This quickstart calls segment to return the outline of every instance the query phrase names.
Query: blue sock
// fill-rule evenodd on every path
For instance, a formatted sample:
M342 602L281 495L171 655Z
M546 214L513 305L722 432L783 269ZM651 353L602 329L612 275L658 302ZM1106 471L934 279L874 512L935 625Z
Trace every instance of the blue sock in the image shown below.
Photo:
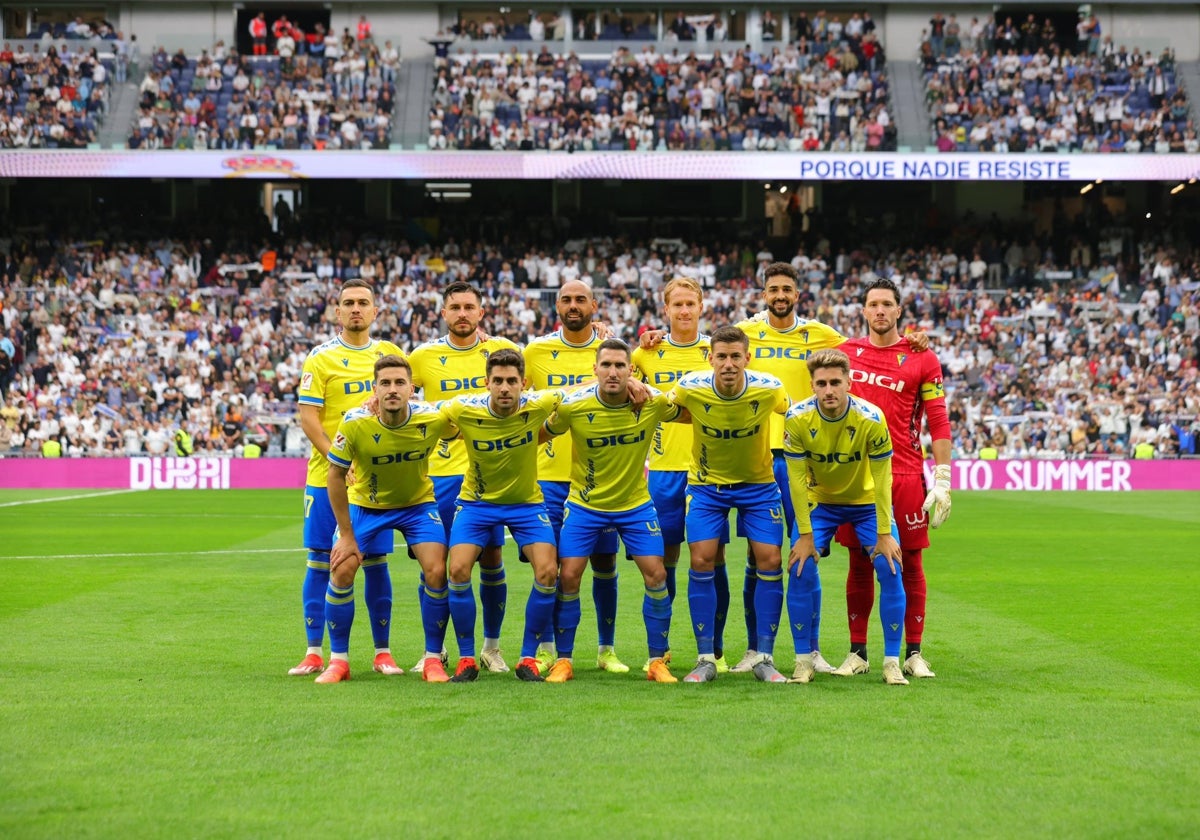
M581 607L578 592L568 595L559 592L556 597L554 616L555 631L554 636L557 655L561 658L568 658L572 656L578 627L581 620Z
M506 568L502 564L496 568L480 567L480 600L482 607L482 616L484 637L490 639L499 639L503 622L507 598Z
M880 585L879 604L879 613L883 629L885 656L899 656L903 637L906 600L901 573L892 574L886 558L881 556L875 558L873 562Z
M325 598L330 578L328 552L309 552L306 571L302 587L302 601L308 647L319 647L323 644L325 620Z
M540 643L550 641L553 637L554 610L556 601L556 586L545 587L534 581L526 606L525 627L520 658L533 657Z
M671 603L673 604L675 600L677 592L677 564L665 564L666 580L666 586Z
M818 566L811 559L806 562L801 576L797 578L794 574L789 575L787 590L787 608L794 646L796 654L806 654L812 651L811 643L812 633L810 626L814 587L820 587Z
M716 596L713 572L699 572L692 570L689 574L688 601L693 630L696 638L698 653L712 655L714 651L714 629L716 606Z
M810 646L812 651L820 651L820 633L822 602L822 589L818 570L817 577L816 586L812 596L812 614L810 620Z
M340 589L330 582L325 597L325 621L328 625L331 653L347 654L350 636L355 611L353 583L345 589Z
M424 573L422 570L419 574L419 581L417 591L419 606L423 616L426 603L425 588L425 578Z
M475 642L476 604L471 584L468 580L461 584L449 583L449 611L452 618L460 657L475 657Z
M446 629L450 617L449 592L448 587L432 590L423 586L424 593L421 602L421 614L425 640L425 651L433 653L440 652L444 645Z
M611 570L593 571L593 581L592 590L594 606L596 610L598 634L598 646L613 646L615 639L615 625L618 595L618 571L614 568Z
M783 569L771 571L759 570L755 596L755 609L758 625L757 641L755 649L761 654L773 655L775 640L781 615L784 595L782 579Z
M672 612L669 592L665 585L655 589L646 586L643 602L643 616L647 634L648 652L650 658L661 658L669 648L669 632Z
M387 648L389 644L393 596L393 588L388 565L385 557L365 559L363 565L365 584L365 599L371 623L373 641L376 649Z
M727 567L723 562L714 566L714 579L716 598L716 610L714 624L714 652L723 655L724 651L724 640L723 636L730 602L730 591Z
M744 616L747 635L747 645L748 649L754 649L757 642L757 624L754 603L757 580L757 569L751 565L747 565L744 578L743 595Z

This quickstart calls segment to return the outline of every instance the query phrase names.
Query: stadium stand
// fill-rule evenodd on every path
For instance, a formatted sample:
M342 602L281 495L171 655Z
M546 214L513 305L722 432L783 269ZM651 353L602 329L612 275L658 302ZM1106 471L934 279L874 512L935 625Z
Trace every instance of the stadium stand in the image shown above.
M322 240L315 230L274 246L275 270L265 272L260 249L233 238L221 243L166 239L134 244L16 239L0 267L4 287L0 349L0 454L34 455L48 436L60 440L67 455L169 453L172 429L183 427L192 435L197 453L230 454L252 439L270 455L299 454L306 448L295 417L295 388L305 353L336 331L332 303L338 282L357 275L375 283L381 310L375 330L408 348L442 333L439 290L455 278L478 283L490 313L484 328L521 342L554 329L552 299L561 282L579 276L597 289L601 318L628 341L660 322L656 292L674 274L695 275L710 292L704 330L752 315L760 308L757 273L778 255L803 272L801 311L851 335L861 333L857 291L874 276L892 276L904 289L907 326L929 331L945 370L955 428L955 456L968 459L989 443L1005 457L1126 457L1137 443L1151 441L1161 457L1194 455L1200 415L1197 362L1200 340L1200 267L1193 254L1156 241L1135 245L1112 219L1096 236L1073 236L1061 246L1001 227L996 237L966 223L939 241L917 246L877 238L854 249L834 245L818 231L793 255L709 238L704 246L673 240L598 237L560 242L552 248L507 242L500 245L445 237L435 244L412 244L398 239Z
M193 58L180 49L170 54L161 46L153 55L151 65L139 88L139 109L129 133L129 148L150 149L389 149L396 92L395 82L399 59L388 41L382 50L372 41L360 42L348 32L341 37L326 35L319 25L310 38L291 28L274 41L272 55L241 56L221 43Z
M115 56L88 44L51 44L44 49L36 41L28 51L22 42L14 48L7 42L0 50L0 149L85 148L96 140L96 134L108 110L110 77L115 65Z
M825 33L756 52L746 47L706 52L677 47L661 53L652 43L635 50L620 45L610 57L551 52L548 44L522 55L515 46L500 53L459 50L435 78L428 145L430 149L587 150L810 150L877 151L896 147L888 109L889 93L883 50L873 32L851 36Z
M930 116L930 142L939 151L1161 153L1196 151L1199 147L1187 97L1177 82L1175 56L1169 47L1158 53L1114 45L1111 35L1092 44L1090 18L1082 17L1075 50L1065 44L1049 18L1040 24L1032 13L1018 28L1010 18L1000 25L975 19L962 28L951 14L947 19L938 14L934 18L919 51L926 81L925 96Z

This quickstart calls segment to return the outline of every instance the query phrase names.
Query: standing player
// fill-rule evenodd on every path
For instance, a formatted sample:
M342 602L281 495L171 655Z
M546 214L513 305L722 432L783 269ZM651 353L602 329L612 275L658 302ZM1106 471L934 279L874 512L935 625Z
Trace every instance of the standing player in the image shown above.
M810 683L815 671L806 621L810 614L813 590L819 586L818 560L829 553L830 541L838 527L849 524L866 547L881 585L880 612L885 638L884 679L887 684L908 684L901 671L899 653L905 594L896 565L901 556L891 512L891 468L892 446L887 424L878 408L850 394L850 359L841 350L825 350L812 355L807 362L815 396L791 406L785 419L785 447L797 525L789 557L788 609L796 651L795 682Z
M684 375L670 394L674 403L689 412L694 434L685 523L691 560L688 599L700 659L685 682L712 682L717 675L713 633L716 609L714 565L730 509L736 509L743 520L756 564L758 583L755 593L758 657L751 669L760 681L786 682L774 665L772 654L783 602L781 559L784 515L779 489L772 473L768 422L771 415L788 410L787 391L776 377L746 369L749 359L749 340L742 330L728 326L717 329L711 336L711 372Z
M426 597L420 601L425 640L422 678L429 682L449 681L440 657L449 616L445 536L428 475L429 455L449 426L433 406L412 400L411 366L402 357L388 354L374 365L374 391L378 399L378 417L365 408L353 409L342 419L329 450L328 498L338 523L338 538L330 554L331 577L326 597L326 621L330 631L331 665L315 680L319 683L334 683L349 679L348 647L354 615L354 577L364 558L379 557L391 550L391 532L399 530L422 568ZM358 479L348 494L345 477L353 465Z
M307 568L302 590L302 599L308 648L305 658L288 673L292 675L310 675L323 670L322 646L324 633L326 594L330 578L330 557L337 523L327 495L328 453L332 437L345 413L363 403L372 388L374 363L381 357L392 354L404 356L397 345L369 337L370 328L377 314L373 290L368 282L355 278L346 282L338 292L337 317L342 330L338 337L314 348L304 362L298 396L301 426L312 446L307 472L304 502L304 544L308 551ZM392 585L385 557L364 560L365 594L376 650L374 670L391 676L403 673L393 660L388 644L392 597ZM392 544L390 531L383 554L390 553Z
M602 340L593 325L596 305L591 288L579 280L563 283L556 301L556 309L561 325L558 331L532 340L524 352L527 376L526 386L536 390L574 386L592 379L596 350ZM591 556L594 604L596 609L598 633L597 667L615 673L627 673L630 667L619 660L614 650L618 584L616 553L619 545L616 530L610 528L603 531ZM538 454L538 477L556 537L560 533L570 485L573 451L570 439L550 440ZM544 668L550 664L551 658L545 648L538 654Z
M449 330L445 336L418 346L410 355L414 386L422 389L424 399L432 403L439 403L461 395L486 393L486 364L491 354L503 349L517 350L517 345L505 338L493 337L482 340L477 332L484 316L481 293L474 286L462 281L449 284L444 290L441 314ZM502 559L503 529L498 527L480 557L480 599L483 614L484 640L478 660L491 672L508 672L508 667L498 646L507 596L506 575ZM429 469L439 510L448 540L467 463L466 450L461 440L445 441L434 453ZM418 596L424 600L423 587Z
M476 608L471 585L471 571L482 549L492 540L497 527L507 526L532 567L535 579L526 607L525 631L516 676L523 681L542 681L535 655L538 645L552 634L557 572L555 537L536 478L537 444L540 428L561 402L562 391L522 392L525 374L523 360L519 351L503 349L491 354L486 364L487 393L454 398L439 408L452 425L450 433L463 435L468 461L451 532L449 556L450 605L460 656L452 682L469 682L478 678L474 635Z
M923 564L923 549L929 548L928 527L938 528L950 514L951 439L941 367L934 352L910 354L897 327L902 313L899 289L891 280L881 279L868 284L863 295L863 315L869 331L867 338L853 339L842 348L849 354L854 392L883 410L894 444L892 492L903 554L903 583L906 596L904 673L926 679L936 676L921 652L927 590ZM837 539L851 551L846 593L850 630L851 653L837 672L843 676L868 672L867 629L874 598L871 562L850 529L841 529ZM935 486L926 493L920 435L923 415L928 426L935 465Z
M686 374L709 370L710 343L708 336L699 333L699 323L703 308L703 290L695 279L677 276L667 283L662 291L668 330L661 343L651 347L638 347L632 354L633 376L658 389L670 389ZM681 546L685 540L685 515L688 470L693 438L691 425L679 423L661 423L655 430L649 458L648 489L659 518L664 544L664 559L668 592L673 606L677 592L676 573ZM730 598L723 543L719 548L714 567L717 607L714 629L714 651L718 673L728 672L729 668L725 660L723 634Z
M628 396L631 372L629 347L616 338L602 341L595 355L594 382L568 395L544 428L549 435L571 434L574 453L569 494L558 543L560 572L555 620L557 659L545 680L562 683L573 677L572 651L580 618L579 589L584 568L600 537L615 528L643 575L645 587L643 610L649 648L648 680L676 683L663 658L668 649L671 608L663 562L663 541L657 513L646 484L645 464L653 433L660 421L671 421L681 413L664 395L655 390L640 408L634 408Z

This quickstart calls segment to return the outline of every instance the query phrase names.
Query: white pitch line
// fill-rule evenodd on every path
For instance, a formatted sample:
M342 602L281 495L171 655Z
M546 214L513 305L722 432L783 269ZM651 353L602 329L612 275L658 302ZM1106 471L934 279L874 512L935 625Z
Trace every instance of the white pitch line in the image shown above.
M54 497L41 498L21 500L10 502L0 503L0 508L42 503L84 499L132 493L138 491L127 489L120 489L93 493Z

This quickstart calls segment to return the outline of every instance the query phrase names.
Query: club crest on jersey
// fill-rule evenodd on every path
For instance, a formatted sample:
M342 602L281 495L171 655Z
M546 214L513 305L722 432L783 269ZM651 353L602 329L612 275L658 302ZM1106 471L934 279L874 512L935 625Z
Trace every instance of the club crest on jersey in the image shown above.
M851 440L853 440L857 432L857 428L852 426L847 426L846 431Z
M896 357L898 366L902 366L907 357L908 354L898 353Z
M803 329L800 334L803 342L808 344L809 338L809 330Z
M340 360L345 368L349 366L349 359L344 357Z
M418 424L417 428L422 438L426 437L427 428L426 424Z
M760 403L758 400L751 400L750 403L750 408L752 413L757 413Z
M377 444L379 443L381 438L381 434L373 434L372 437L375 443Z
M528 422L529 411L523 411L520 415L523 423Z
M709 350L706 348L702 348L701 351L704 361L707 361L709 357Z
M481 349L480 354L486 362L490 357L490 351L487 349Z

